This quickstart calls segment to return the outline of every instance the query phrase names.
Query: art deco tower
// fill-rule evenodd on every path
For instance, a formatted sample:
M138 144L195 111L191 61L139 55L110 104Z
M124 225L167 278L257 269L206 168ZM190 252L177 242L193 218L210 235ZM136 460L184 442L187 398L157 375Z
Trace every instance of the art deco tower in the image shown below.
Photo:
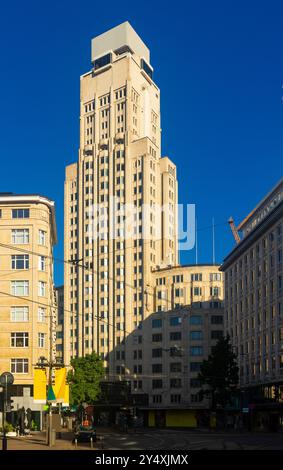
M65 261L65 296L64 343L65 363L69 362L70 357L83 355L95 350L103 357L110 376L115 375L118 367L128 366L128 355L125 339L154 310L152 270L159 266L178 265L177 226L176 204L178 191L175 165L166 157L161 158L160 91L154 82L149 50L127 21L92 40L92 69L80 78L80 145L78 162L66 167L65 194ZM160 214L156 208L166 206L166 213ZM96 218L96 207L99 206L100 216ZM131 219L125 208L131 208ZM95 235L98 227L100 236ZM110 354L115 349L116 354Z

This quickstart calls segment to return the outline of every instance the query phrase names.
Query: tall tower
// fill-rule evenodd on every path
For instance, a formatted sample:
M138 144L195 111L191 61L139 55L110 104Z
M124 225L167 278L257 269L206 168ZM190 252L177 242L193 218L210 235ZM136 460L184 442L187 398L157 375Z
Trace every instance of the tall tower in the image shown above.
M92 39L92 69L81 77L80 106L80 145L78 162L66 167L65 194L65 259L69 261L65 266L65 295L64 350L66 363L73 357L96 351L103 357L110 376L114 376L118 367L127 366L127 355L125 340L154 309L152 271L158 267L178 264L177 227L177 186L176 167L168 157L161 158L160 91L154 82L149 50L128 22L126 22ZM165 212L160 213L159 208L165 205Z

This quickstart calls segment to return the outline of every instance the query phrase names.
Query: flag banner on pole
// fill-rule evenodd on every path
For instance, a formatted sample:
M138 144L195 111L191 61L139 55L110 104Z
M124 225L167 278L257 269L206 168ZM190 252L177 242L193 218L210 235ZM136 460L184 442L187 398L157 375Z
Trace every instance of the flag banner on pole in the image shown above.
M65 368L55 369L55 384L53 388L56 396L56 401L63 404L63 406L68 406L69 404L69 385L65 382L67 382L67 369Z
M46 391L47 381L46 370L44 369L34 369L34 402L37 403L46 403Z
M47 396L47 400L48 402L52 401L56 401L56 398L52 385L49 385L48 390Z
M66 383L66 368L55 369L55 380L54 391L56 398L57 402L63 402L64 400L65 391Z
M69 406L69 384L66 384L65 389L64 401L62 406Z

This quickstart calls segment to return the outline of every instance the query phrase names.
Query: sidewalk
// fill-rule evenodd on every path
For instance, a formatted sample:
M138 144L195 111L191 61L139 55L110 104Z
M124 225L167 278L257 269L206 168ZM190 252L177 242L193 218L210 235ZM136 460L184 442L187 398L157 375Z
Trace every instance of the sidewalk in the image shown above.
M73 433L69 432L63 432L61 439L56 439L55 446L51 447L51 448L46 445L46 434L42 432L38 432L28 436L18 437L8 437L8 450L73 450L94 450L100 448L99 442L94 444L93 449L91 448L89 443L78 443L77 449L72 442L73 438ZM1 447L2 449L2 442L0 442Z

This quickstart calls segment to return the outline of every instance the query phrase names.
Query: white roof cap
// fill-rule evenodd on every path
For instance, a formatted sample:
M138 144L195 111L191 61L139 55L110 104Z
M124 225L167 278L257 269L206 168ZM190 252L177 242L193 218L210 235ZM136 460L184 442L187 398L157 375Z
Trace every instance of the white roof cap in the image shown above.
M142 58L144 58L147 63L150 63L150 51L132 27L128 21L127 21L119 25L92 39L91 54L91 58L92 62L96 59L106 54L112 50L114 51L123 47L123 46L127 46L136 54Z

